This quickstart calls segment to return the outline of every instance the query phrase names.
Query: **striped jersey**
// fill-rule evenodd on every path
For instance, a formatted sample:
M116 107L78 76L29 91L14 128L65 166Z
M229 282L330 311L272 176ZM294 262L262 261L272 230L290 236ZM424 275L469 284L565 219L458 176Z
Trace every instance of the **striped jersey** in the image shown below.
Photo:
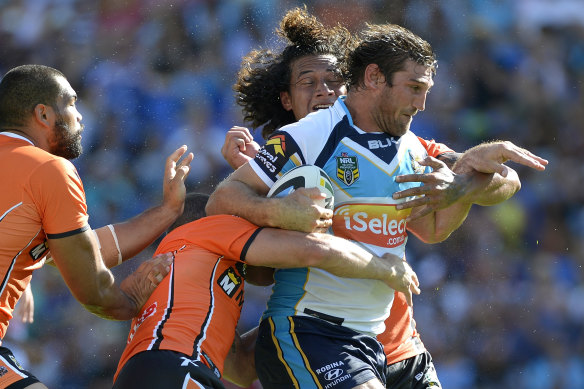
M203 218L174 229L160 243L155 254L174 252L175 258L170 272L157 287L139 313L132 321L125 349L122 354L114 380L126 362L137 353L150 350L172 350L185 354L192 360L200 361L216 371L218 377L223 371L224 361L232 344L244 299L243 265L248 247L261 229L241 218L227 215L218 215Z

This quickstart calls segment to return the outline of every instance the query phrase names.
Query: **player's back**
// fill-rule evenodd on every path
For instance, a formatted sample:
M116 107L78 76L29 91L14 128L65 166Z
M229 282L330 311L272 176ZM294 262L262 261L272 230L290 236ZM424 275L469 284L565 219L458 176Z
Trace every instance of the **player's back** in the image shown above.
M175 252L175 259L170 273L156 289L144 306L141 312L132 322L127 344L120 361L118 370L136 353L148 350L173 350L184 354L195 360L200 360L207 364L212 360L212 367L222 371L224 360L232 343L244 296L244 285L242 273L243 263L240 259L258 227L240 218L226 215L219 215L201 219L179 227L166 236L155 253Z

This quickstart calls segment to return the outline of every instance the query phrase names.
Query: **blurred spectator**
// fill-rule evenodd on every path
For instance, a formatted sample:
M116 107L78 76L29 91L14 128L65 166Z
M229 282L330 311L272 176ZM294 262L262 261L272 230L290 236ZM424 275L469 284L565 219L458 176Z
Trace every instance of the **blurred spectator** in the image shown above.
M310 10L331 26L339 21L356 32L366 22L403 24L433 44L439 58L439 76L429 98L428 109L417 118L412 131L447 144L460 151L482 141L506 138L550 160L550 165L544 174L520 169L523 188L513 200L495 207L473 209L465 224L445 243L428 247L412 238L407 257L419 275L423 293L415 299L415 314L423 339L433 356L444 388L564 389L584 387L584 190L584 165L579 156L584 147L584 8L581 0L442 0L350 1L318 0ZM86 152L75 163L84 179L92 226L97 227L143 210L159 198L160 163L169 150L185 143L195 152L188 188L208 193L231 171L219 153L225 132L233 125L244 125L231 89L242 54L273 40L273 30L286 10L301 3L287 0L97 0L26 0L18 2L0 1L0 73L23 63L42 63L64 71L79 94L86 128L83 139ZM35 274L32 284L36 300L35 324L25 325L13 320L4 342L50 387L108 389L124 343L129 323L109 322L93 317L71 298L55 270L47 268ZM256 325L270 289L249 287L240 326L243 331ZM114 272L125 273L136 264L126 263ZM74 339L65 344L60 339Z

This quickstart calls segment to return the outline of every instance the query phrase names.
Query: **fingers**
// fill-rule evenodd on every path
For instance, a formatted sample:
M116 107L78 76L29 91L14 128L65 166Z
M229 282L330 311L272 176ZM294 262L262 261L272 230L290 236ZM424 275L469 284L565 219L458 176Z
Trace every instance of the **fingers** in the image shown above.
M421 186L415 187L396 192L393 193L392 198L396 200L404 198L418 196L422 196L428 194L431 190L431 188L427 186L423 185ZM423 201L416 205L421 205L425 204ZM409 206L407 207L401 207L404 208L410 208ZM402 208L397 208L400 209Z
M408 289L404 294L406 298L406 302L408 306L413 307L413 298L412 293L410 289Z
M194 158L193 152L188 154L179 162L180 158L184 155L187 150L187 146L183 145L172 153L167 159L165 169L165 175L168 180L172 180L176 178L181 181L185 179L190 171L190 164Z
M145 262L140 265L145 267L144 272L150 267L148 272L147 277L150 281L153 287L155 287L159 285L167 274L171 271L171 265L174 259L174 255L171 253L163 253L165 254L160 254Z
M326 232L332 225L332 219L330 218L326 219L319 219L316 224L317 226L317 230L320 229L325 231ZM331 213L331 218L332 216L332 211Z
M241 140L245 143L249 143L253 141L253 137L247 127L234 126L227 132L226 137L226 142L224 143L228 143L228 139L231 140Z
M173 152L167 159L167 168L170 163L172 165L177 162L186 151L188 146L184 145L183 145Z
M310 198L314 200L321 200L325 198L326 198L326 194L321 192L318 188L299 188L296 190L302 193L303 193Z
M239 150L246 151L246 145L253 142L253 137L248 129L244 127L234 126L227 132L224 143L222 149L223 154L227 153L231 150Z
M475 169L480 172L487 173L497 173L506 178L508 171L505 165L494 160L482 160L479 164Z
M426 183L430 181L431 177L429 174L407 174L405 175L399 175L395 177L395 182L401 183L410 182L421 182Z
M420 165L432 167L433 170L439 169L443 167L446 167L446 164L438 159L431 156L427 156L421 161L417 161Z
M531 168L538 170L545 170L545 167L548 163L548 161L536 155L525 149L523 149L512 144L512 148L505 147L503 151L503 157L507 159Z
M193 153L189 153L176 167L175 178L181 181L184 181L188 175L190 171L190 164L193 160L194 159L194 155Z
M408 275L409 277L409 282L406 293L405 294L407 303L410 307L413 306L413 294L420 295L421 291L419 287L419 281L415 272L410 268L410 271Z
M406 217L405 221L408 223L418 219L420 219L436 211L437 210L433 207L429 206L425 206L423 207L419 207L415 209L411 214Z

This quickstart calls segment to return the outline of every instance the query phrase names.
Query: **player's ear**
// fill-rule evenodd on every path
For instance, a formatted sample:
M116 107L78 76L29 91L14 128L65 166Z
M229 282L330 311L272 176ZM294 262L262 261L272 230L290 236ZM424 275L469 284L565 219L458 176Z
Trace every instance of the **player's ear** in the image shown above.
M280 97L281 103L283 107L286 111L291 111L292 109L292 105L291 98L289 92L285 91L281 92L280 93Z
M55 113L52 107L48 105L42 104L37 104L34 109L33 113L34 117L34 120L43 126L47 127L51 127L54 122L54 117Z
M385 78L378 65L376 64L370 64L365 68L364 78L364 82L367 88L372 89L377 89L385 82Z

